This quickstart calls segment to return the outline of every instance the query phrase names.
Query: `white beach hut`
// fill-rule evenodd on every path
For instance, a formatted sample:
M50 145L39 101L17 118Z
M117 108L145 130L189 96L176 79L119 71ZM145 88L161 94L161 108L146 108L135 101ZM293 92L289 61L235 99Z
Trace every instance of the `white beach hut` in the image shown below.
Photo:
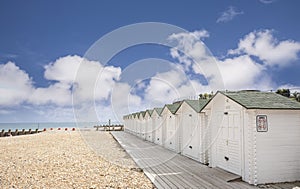
M140 136L139 134L140 138L141 138L145 140L146 138L146 126L145 122L146 124L145 119L146 111L141 111L139 114L139 122L140 132Z
M207 119L207 123L210 130L207 140L210 141L208 152L209 160L209 166L214 167L218 167L241 176L243 180L253 184L280 182L300 180L300 103L274 93L269 92L247 91L241 91L239 92L218 92L206 106L203 110Z
M142 125L141 127L141 122L142 118L140 117L142 117L141 112L137 112L136 115L136 120L135 118L136 122L136 126L137 136L141 138L141 132L142 128L141 130Z
M126 115L125 118L124 120L123 118L124 122L124 131L125 131L129 133L131 133L132 129L130 123L131 119L130 121L131 117L131 115L129 114L130 115Z
M128 117L128 121L127 122L129 127L129 131L132 135L134 132L134 118L133 114L130 114Z
M139 113L133 113L132 116L133 114L132 125L133 129L133 133L135 136L139 136L139 128L140 130L139 125L139 118L138 117Z
M131 115L127 115L123 116L124 131L130 133L130 130L131 132L129 121L130 123L129 116Z
M134 129L133 128L133 115L131 114L124 116L124 131L128 132L129 133L133 133Z
M146 110L145 117L144 116L145 121L146 139L148 141L153 142L153 129L154 131L153 126L151 116L153 112L153 108L152 110Z
M199 113L209 100L203 99L198 100L183 100L181 104L176 113L178 120L178 133L179 141L181 141L180 151L182 155L189 157L202 163L206 163L207 159L205 151L205 142L204 137L207 131L207 126L206 128L204 113Z
M175 102L177 103L170 104L166 104L163 109L161 113L161 115L163 119L162 125L163 129L163 145L164 147L174 151L176 152L180 152L180 146L181 146L179 138L178 126L178 122L176 114L176 112L180 106L181 104L181 102Z
M133 125L133 114L130 114L126 117L128 117L127 126L128 127L127 131L132 134L133 134L134 130ZM126 125L124 125L124 128L126 128Z
M163 145L163 131L162 122L163 120L161 116L161 112L163 108L154 108L151 116L153 132L153 141L154 143L159 145Z

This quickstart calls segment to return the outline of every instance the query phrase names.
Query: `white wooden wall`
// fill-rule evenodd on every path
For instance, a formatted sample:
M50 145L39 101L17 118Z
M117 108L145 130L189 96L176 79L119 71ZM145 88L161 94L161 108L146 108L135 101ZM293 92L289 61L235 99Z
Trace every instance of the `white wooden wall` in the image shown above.
M129 120L130 130L131 133L134 133L134 120L133 115L131 115Z
M145 128L146 128L145 130L146 136L145 136L147 141L153 142L153 129L152 120L150 115L148 111L147 111L144 120L145 118Z
M140 130L139 123L139 119L137 115L135 115L134 122L134 126L135 130L134 128L135 132L135 135L138 136L139 136Z
M153 126L152 125L154 132L154 138L153 142L156 144L161 145L163 145L163 141L162 128L162 122L163 120L161 116L154 110L154 111L151 117Z
M204 132L204 136L206 143L203 150L208 152L205 154L203 162L206 162L206 158L208 157L209 166L214 167L219 167L224 169L228 171L242 176L243 168L243 153L242 149L243 143L242 126L243 118L241 117L243 108L238 104L219 93L210 103L204 110L206 116L205 117L206 128L208 128L209 132Z
M176 115L172 114L167 107L165 107L162 113L163 119L163 125L162 123L163 131L163 141L164 147L174 151L178 152L179 146L177 143L178 143L177 134L177 129L178 125L177 123L177 119Z
M257 115L267 115L268 125L268 132L257 132L255 137L256 149L256 155L255 159L257 159L256 164L256 171L254 168L254 173L257 172L257 183L281 182L290 181L300 180L300 111L290 110L261 110L257 111ZM252 119L255 120L255 117Z
M191 158L195 160L200 161L200 152L202 148L202 146L200 142L201 140L201 122L199 114L193 109L185 102L183 102L177 112L178 120L178 138L180 146L180 151L183 155Z
M145 140L146 138L146 130L145 119L141 113L140 115L140 119L139 117L140 125L140 137Z

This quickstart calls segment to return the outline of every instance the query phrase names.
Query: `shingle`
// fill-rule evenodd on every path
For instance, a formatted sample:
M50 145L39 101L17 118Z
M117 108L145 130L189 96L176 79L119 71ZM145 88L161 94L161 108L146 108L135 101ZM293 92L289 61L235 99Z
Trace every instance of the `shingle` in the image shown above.
M163 109L164 108L154 108L154 111L156 111L158 115L161 115L161 113Z
M210 100L204 99L201 99L197 100L184 100L185 102L197 112L199 113L209 101Z
M236 92L220 92L229 98L243 106L248 109L300 109L300 103L296 101L283 96L272 92L247 91L240 91Z
M154 110L152 109L146 111L148 112L151 117Z
M140 114L140 116L145 117L146 111L141 111Z
M178 109L180 106L182 102L181 100L180 102L178 102L171 104L167 104L165 105L169 110L172 114L175 114Z

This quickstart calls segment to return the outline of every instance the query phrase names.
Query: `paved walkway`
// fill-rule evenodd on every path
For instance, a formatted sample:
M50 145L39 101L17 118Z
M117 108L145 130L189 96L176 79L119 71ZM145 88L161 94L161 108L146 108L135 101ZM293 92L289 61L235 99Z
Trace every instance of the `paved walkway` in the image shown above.
M135 136L125 132L111 132L114 137L133 159L149 178L157 188L218 188L222 189L243 188L249 189L258 188L268 188L285 189L289 188L291 189L295 186L300 186L300 182L280 184L264 185L257 187L250 185L245 182L241 181L240 177L234 174L230 173L218 168L211 168L184 156L178 154L153 143L145 141Z

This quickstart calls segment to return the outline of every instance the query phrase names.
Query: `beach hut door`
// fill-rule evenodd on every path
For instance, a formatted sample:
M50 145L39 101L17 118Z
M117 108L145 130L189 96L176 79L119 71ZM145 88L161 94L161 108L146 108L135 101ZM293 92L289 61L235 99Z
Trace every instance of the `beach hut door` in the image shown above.
M223 169L236 174L241 175L241 155L240 132L240 114L237 112L227 112L225 113L224 114L223 119L221 123L217 142L217 166Z

